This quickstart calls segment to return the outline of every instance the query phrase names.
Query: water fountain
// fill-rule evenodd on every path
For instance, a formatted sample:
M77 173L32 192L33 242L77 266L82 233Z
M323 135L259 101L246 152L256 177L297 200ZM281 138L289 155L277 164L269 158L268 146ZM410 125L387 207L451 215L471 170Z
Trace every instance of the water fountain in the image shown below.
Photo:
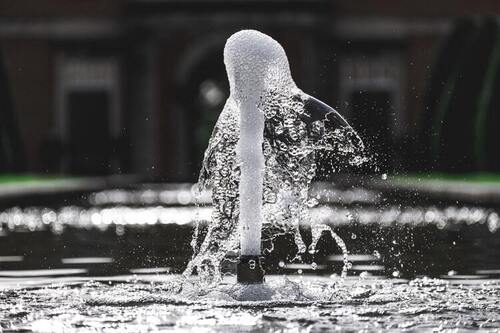
M145 331L186 330L235 331L248 330L271 331L450 330L498 329L500 325L500 271L498 264L500 219L497 207L479 202L459 203L455 201L446 203L406 194L397 196L360 185L329 184L312 182L319 174L337 171L343 163L356 165L365 162L362 143L342 117L328 106L298 89L291 78L285 53L276 41L256 31L242 31L232 36L226 45L225 60L231 85L231 94L215 128L206 151L198 185L200 207L195 207L191 184L145 184L123 189L109 189L44 206L11 207L0 212L0 331ZM347 249L333 229L350 238L352 269L347 279ZM225 276L226 259L237 265L237 282ZM283 266L272 265L282 247L292 252ZM278 244L271 252L266 246L278 233L291 242ZM182 275L190 245L196 253ZM264 282L262 255L266 255L268 273ZM318 242L325 231L335 242ZM343 264L342 277L334 275ZM342 248L342 255L334 254L336 247Z
M287 57L281 45L269 36L253 30L243 30L228 38L224 51L224 59L230 84L230 95L215 127L206 152L198 184L203 188L212 186L212 196L214 208L213 221L202 244L198 249L198 232L192 244L196 254L186 271L189 275L196 268L204 281L220 274L220 263L226 254L239 246L240 254L237 270L237 281L245 284L262 283L264 275L261 260L261 231L263 223L293 229L299 254L305 252L306 248L299 231L299 222L309 219L308 208L311 204L308 192L312 180L316 174L318 158L322 157L332 162L347 161L352 164L362 164L363 144L352 128L334 109L301 91L295 84L291 76ZM346 259L346 248L341 239L328 226L313 224L312 252L323 230L329 231L342 249Z

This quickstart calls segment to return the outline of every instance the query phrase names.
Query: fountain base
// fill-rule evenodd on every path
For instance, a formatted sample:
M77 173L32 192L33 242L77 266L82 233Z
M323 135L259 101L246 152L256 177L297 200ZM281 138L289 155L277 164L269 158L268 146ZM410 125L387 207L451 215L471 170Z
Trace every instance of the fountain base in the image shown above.
M265 272L262 265L263 257L257 256L249 255L251 256L240 256L239 260L237 264L237 282L244 284L259 284L264 282L264 278Z

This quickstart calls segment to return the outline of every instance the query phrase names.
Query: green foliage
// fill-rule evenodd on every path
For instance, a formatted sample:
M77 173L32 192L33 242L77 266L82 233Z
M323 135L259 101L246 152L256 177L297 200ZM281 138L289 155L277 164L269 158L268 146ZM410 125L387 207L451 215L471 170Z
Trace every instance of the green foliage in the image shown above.
M66 177L53 175L25 174L0 174L0 184L5 184L28 183L38 183L56 181L65 180L70 178Z
M421 174L417 174L395 175L388 178L394 180L397 182L412 182L416 181L429 182L437 181L456 182L481 183L500 183L500 173L470 173L456 174L444 173L433 172L429 173Z

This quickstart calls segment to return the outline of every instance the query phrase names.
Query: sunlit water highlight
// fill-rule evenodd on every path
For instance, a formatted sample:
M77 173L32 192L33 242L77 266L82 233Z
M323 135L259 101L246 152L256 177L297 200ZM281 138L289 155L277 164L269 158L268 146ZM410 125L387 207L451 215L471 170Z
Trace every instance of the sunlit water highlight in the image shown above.
M398 331L413 330L459 329L464 330L497 330L500 326L500 285L499 280L471 282L455 281L421 278L409 281L366 278L350 278L338 285L338 280L316 277L288 278L272 276L268 277L267 288L271 299L260 301L239 301L238 297L242 292L241 287L226 279L215 289L203 296L191 290L177 291L179 276L161 276L153 275L120 277L88 281L78 280L42 281L30 286L21 284L17 287L0 289L0 322L4 331L58 331L75 332L92 330L118 332L155 331L229 332L234 331L285 331L308 332L340 330L344 331L389 329Z
M173 266L156 266L147 255L129 263L128 270L117 269L127 257L134 257L138 247L125 247L124 238L134 242L143 238L142 246L157 242L179 228L192 230L194 221L200 217L211 218L211 206L195 209L189 201L194 199L189 186L160 185L128 190L111 190L90 194L88 200L56 208L38 207L10 208L0 213L1 234L0 255L0 324L4 331L130 331L191 331L195 332L270 331L372 330L385 329L396 330L475 329L496 330L500 328L499 308L500 278L497 252L498 212L492 208L465 205L435 206L423 204L393 203L381 194L361 187L337 188L316 184L312 191L319 205L310 209L313 217L334 228L350 245L349 261L352 265L347 278L342 281L339 277L344 259L340 249L334 247L325 252L325 242L317 244L322 253L315 254L315 262L286 259L276 269L289 275L268 275L266 290L244 290L235 284L234 277L225 277L217 287L200 290L194 281L183 283L182 276L168 272L181 271ZM440 279L420 278L407 280L404 269L421 259L431 265L442 261L454 251L454 247L463 247L463 252L454 253L454 259L435 272ZM49 252L51 269L46 266L35 266L44 259L28 251L44 239L52 239L47 245L61 248L56 252ZM19 250L4 246L13 237L22 237L36 234L40 235L34 242L18 243ZM121 254L115 250L103 252L97 247L113 243L129 252ZM439 247L439 255L408 256L425 252L425 246ZM95 251L83 254L71 248L79 249L97 245ZM471 257L460 265L456 259L466 256ZM420 266L416 266L416 275L425 271ZM169 243L164 249L179 247L174 243ZM424 243L415 241L417 236L424 237ZM311 225L302 224L310 232ZM271 256L280 249L265 254ZM61 238L61 245L53 242Z

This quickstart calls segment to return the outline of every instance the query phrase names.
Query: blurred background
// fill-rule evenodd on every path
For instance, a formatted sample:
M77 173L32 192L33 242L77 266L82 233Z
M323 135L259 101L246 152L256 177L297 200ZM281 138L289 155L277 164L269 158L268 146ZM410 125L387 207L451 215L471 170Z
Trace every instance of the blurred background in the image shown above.
M338 176L328 183L315 183L310 193L319 203L312 211L315 220L332 226L348 244L353 275L366 271L388 277L427 275L456 278L463 273L482 278L500 277L500 237L500 158L497 133L500 122L500 0L457 1L361 0L101 0L0 0L0 276L33 276L16 270L59 269L87 267L89 275L123 272L138 268L151 272L181 272L191 256L190 242L196 220L204 227L210 222L210 193L203 194L198 211L192 191L212 129L229 93L223 58L225 40L239 29L257 29L277 39L287 52L294 80L301 89L333 106L349 121L375 156L376 166L353 177ZM273 253L266 253L269 272L339 273L343 260L333 239L328 235L318 243L321 251L297 264L294 239L286 235L277 239ZM311 226L304 223L301 230L308 245L311 241ZM308 265L314 260L322 269Z
M10 175L90 175L133 174L148 179L166 181L194 181L214 123L228 95L228 86L222 56L225 39L240 29L253 28L269 34L282 44L288 55L293 76L299 87L333 106L348 119L377 157L381 171L417 173L431 171L445 173L500 172L496 125L500 120L500 36L497 15L500 11L500 2L492 0L464 1L441 0L432 2L392 0L383 1L279 0L214 0L76 0L2 0L0 6L0 172Z

